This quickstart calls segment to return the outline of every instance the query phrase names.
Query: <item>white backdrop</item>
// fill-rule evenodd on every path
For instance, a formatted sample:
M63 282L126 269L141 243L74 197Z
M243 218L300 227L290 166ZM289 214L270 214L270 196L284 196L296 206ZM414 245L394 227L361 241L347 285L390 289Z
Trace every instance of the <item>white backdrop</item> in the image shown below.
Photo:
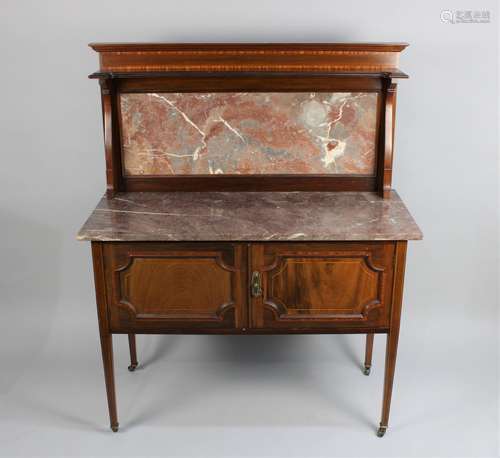
M493 1L360 1L316 0L122 1L2 0L0 6L1 79L0 136L2 163L0 170L1 261L0 266L0 456L123 456L154 455L215 457L273 456L494 456L497 451L498 426L497 265L498 33L497 4ZM115 338L117 381L121 432L113 436L109 430L99 349L89 245L75 241L75 234L105 189L104 164L98 84L85 78L97 68L97 55L86 46L90 41L253 41L258 42L405 41L411 44L401 57L401 67L411 78L399 83L394 172L394 185L421 226L426 240L409 245L404 311L389 433L381 440L373 435L379 420L382 390L383 337L375 339L375 365L371 377L361 376L362 336L236 337L139 336L139 358L145 369L128 375L126 338ZM441 10L490 10L491 24L450 24L440 21Z

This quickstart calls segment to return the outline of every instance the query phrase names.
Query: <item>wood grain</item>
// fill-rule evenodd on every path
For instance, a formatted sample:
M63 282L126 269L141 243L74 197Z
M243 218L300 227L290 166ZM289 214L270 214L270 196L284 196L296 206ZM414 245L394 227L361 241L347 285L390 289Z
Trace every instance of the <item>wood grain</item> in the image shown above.
M90 47L100 54L100 72L151 72L196 71L224 72L231 71L257 71L261 72L274 71L284 72L289 71L309 72L320 71L381 73L385 72L403 76L398 69L399 55L408 45L404 43L335 43L299 44L287 43L277 44L230 44L214 43L210 44L166 43L90 43Z
M392 283L392 262L395 245L391 242L383 243L360 242L356 243L339 243L320 244L288 243L278 243L252 244L251 261L251 271L262 272L262 297L252 298L252 326L260 328L296 328L319 327L327 325L334 327L346 325L353 327L360 325L387 327L391 300L391 290L386 286Z
M104 250L108 259L106 273L112 330L122 330L139 331L152 322L161 323L164 328L179 327L239 328L245 326L246 321L244 284L242 280L245 271L243 245L219 244L131 243L112 243L105 245Z

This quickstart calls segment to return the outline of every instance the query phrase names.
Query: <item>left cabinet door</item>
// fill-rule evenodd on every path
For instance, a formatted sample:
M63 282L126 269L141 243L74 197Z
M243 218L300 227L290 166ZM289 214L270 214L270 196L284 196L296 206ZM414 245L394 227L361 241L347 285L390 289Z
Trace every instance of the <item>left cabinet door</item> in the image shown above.
M156 332L161 331L200 332L235 331L247 326L246 285L246 251L244 245L227 243L204 243L102 242L108 311L111 330L115 332Z

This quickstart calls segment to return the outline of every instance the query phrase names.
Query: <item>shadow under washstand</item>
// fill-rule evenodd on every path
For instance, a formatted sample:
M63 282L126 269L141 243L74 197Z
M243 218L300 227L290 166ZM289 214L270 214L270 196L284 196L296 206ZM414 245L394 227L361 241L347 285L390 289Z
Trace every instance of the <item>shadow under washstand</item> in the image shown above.
M148 354L147 347L143 350L138 342L138 366L133 370L137 371L145 369L152 365L165 359L173 350L178 344L179 335L155 335L152 353ZM152 335L147 337L153 337Z

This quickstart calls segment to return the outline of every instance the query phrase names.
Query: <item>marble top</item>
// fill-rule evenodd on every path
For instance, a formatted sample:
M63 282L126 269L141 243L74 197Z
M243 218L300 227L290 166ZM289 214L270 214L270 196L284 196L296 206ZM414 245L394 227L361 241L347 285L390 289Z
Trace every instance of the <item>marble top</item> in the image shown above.
M78 240L101 241L294 241L413 240L422 239L422 233L397 193L393 191L387 200L371 192L139 192L121 193L113 198L103 197L78 234Z

